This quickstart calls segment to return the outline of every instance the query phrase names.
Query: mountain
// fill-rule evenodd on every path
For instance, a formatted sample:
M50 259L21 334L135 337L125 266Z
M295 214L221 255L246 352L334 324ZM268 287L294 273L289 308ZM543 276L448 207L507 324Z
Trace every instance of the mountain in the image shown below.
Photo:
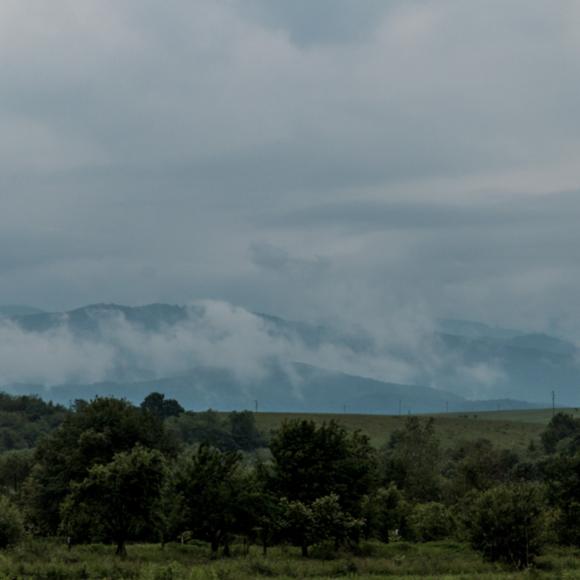
M480 322L457 319L440 319L436 321L436 327L437 331L443 334L448 334L462 336L468 338L485 338L503 340L508 340L518 336L522 333L516 330L503 328L495 326L491 326Z
M39 309L30 306L22 305L0 305L0 318L6 317L19 316L23 316L35 314L40 314L44 312Z
M61 313L35 312L10 316L10 322L20 327L30 342L21 342L25 360L22 378L16 371L3 384L13 392L27 390L40 391L61 402L97 394L116 394L137 401L153 390L161 390L194 408L211 406L218 409L249 408L257 399L264 409L286 411L337 411L346 408L350 412L425 412L449 410L475 410L546 405L555 389L559 405L580 405L580 377L579 352L574 344L545 334L534 334L463 320L438 320L434 331L417 336L413 344L398 342L396 334L386 343L361 329L344 331L325 325L288 320L267 314L253 313L221 303L202 303L186 306L159 304L131 307L112 304L96 304ZM40 368L33 368L38 358Z
M470 401L455 394L427 387L389 383L322 369L299 363L293 363L290 374L287 369L273 369L268 377L244 387L230 372L213 368L200 368L185 375L148 381L58 385L47 388L37 385L12 385L7 388L8 392L15 394L25 391L62 404L68 404L78 398L100 396L124 397L136 404L140 403L149 393L156 391L176 399L187 409L200 410L209 408L224 411L255 408L256 402L262 411L277 412L342 412L366 414L383 414L481 411L485 410L534 408L534 405L521 401L508 400L494 401Z

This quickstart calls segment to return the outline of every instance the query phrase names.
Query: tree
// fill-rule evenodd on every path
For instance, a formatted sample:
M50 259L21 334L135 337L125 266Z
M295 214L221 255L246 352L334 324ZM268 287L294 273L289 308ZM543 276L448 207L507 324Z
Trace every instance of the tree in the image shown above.
M434 432L434 420L430 418L423 421L417 417L412 416L407 418L403 428L393 432L386 450L386 475L387 481L392 481L401 489L407 498L414 501L423 502L435 501L440 498L441 486L439 467L441 456L439 441Z
M239 448L233 438L230 426L230 422L217 412L212 410L194 413L190 411L185 412L177 417L172 417L167 420L165 424L171 434L179 440L187 444L199 444L203 443L222 450L235 450Z
M555 453L557 449L563 447L570 451L577 451L580 447L580 420L576 419L571 415L560 412L555 414L546 428L541 437L542 444L547 454Z
M176 417L184 413L183 407L174 399L166 399L164 394L153 392L148 395L139 406L144 410L149 412L162 421L170 417Z
M504 562L518 569L529 567L534 561L535 557L540 554L546 540L545 531L545 510L544 491L538 484L503 484L488 490L477 496L466 516L465 525L473 548L480 552L487 560Z
M382 487L364 498L362 514L365 521L365 525L364 532L367 539L373 537L378 539L385 543L390 542L390 534L395 530L399 530L404 527L406 515L409 510L409 506L405 501L401 492L397 489L395 485L391 484L386 488Z
M364 519L356 519L342 509L340 504L339 497L335 494L332 494L316 499L312 504L311 508L313 516L313 538L315 543L319 543L329 541L333 543L335 550L342 546L345 546L351 543L358 543L364 523Z
M308 557L308 548L314 541L314 515L311 508L304 504L302 501L296 500L291 501L286 498L282 498L281 503L281 516L280 527L282 538L301 548L302 557Z
M231 432L234 443L238 449L245 451L250 451L265 446L264 438L256 426L254 414L250 411L234 412L229 413L229 420Z
M126 556L126 542L147 526L154 523L162 488L165 469L163 457L160 452L137 446L130 451L116 454L108 464L97 464L90 468L87 477L78 483L74 483L71 491L63 505L64 522L67 529L73 530L78 523L85 525L89 522L104 533L105 537L116 543L116 555Z
M484 491L497 484L509 482L517 477L516 471L519 461L518 457L513 451L495 448L490 440L484 439L479 439L474 441L462 442L451 452L451 460L445 470L445 474L449 481L448 489L452 500L457 500L472 491Z
M580 452L572 457L561 455L550 460L543 466L544 475L547 483L547 492L549 503L558 510L555 525L561 544L580 546Z
M209 542L213 558L217 555L219 547L223 546L225 555L229 555L229 546L232 534L244 531L252 526L250 515L254 491L250 477L242 470L241 457L238 452L222 452L203 443L196 451L181 457L175 473L175 493L181 509L182 519L181 528L191 532L195 538Z
M282 497L303 502L308 505L321 497L336 494L343 509L355 515L360 513L362 497L372 490L376 482L377 469L375 452L370 445L369 438L359 432L349 433L344 427L333 421L318 426L312 421L299 420L285 422L272 439L270 446L273 457L273 464L270 485L273 491Z
M308 550L311 545L331 541L335 550L353 541L358 541L365 520L354 518L343 510L340 505L338 495L331 494L316 499L312 504L307 505L300 501L293 501L283 498L281 502L281 510L279 528L281 530L282 538L301 548L302 557L308 557Z
M0 496L0 550L16 544L24 537L24 528L22 515L15 505L11 503L7 497Z
M175 453L165 434L162 422L154 416L145 412L126 401L113 398L97 398L91 402L77 401L72 412L67 417L61 426L39 444L35 456L36 464L32 472L32 480L28 486L31 512L34 520L44 533L56 533L60 522L60 505L67 494L72 483L82 481L93 466L109 463L118 452L130 451L137 445L150 449L158 449L169 454Z
M34 454L33 450L26 449L8 451L0 454L0 487L12 494L17 495L20 493L23 484L33 468Z

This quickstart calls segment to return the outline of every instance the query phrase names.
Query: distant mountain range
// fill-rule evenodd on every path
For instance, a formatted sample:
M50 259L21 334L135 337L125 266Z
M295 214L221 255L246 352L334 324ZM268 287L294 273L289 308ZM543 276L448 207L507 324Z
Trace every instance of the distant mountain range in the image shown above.
M17 316L21 316L33 314L40 314L44 312L39 309L33 307L22 305L0 305L0 318L6 317Z
M110 304L93 305L62 313L47 313L28 307L0 307L0 317L22 331L47 340L56 349L62 332L85 351L98 347L99 357L104 349L112 361L98 381L83 379L82 367L66 380L51 384L13 380L2 387L11 392L31 392L65 403L75 399L111 394L139 402L151 391L162 391L192 409L213 408L223 410L254 408L256 402L261 410L372 413L473 411L546 406L555 389L559 405L580 405L580 377L579 352L574 344L549 335L520 332L462 320L439 320L433 331L419 337L413 349L390 340L387 347L365 331L345 332L325 326L287 320L270 315L239 312L229 322L227 309L209 317L205 303L185 307L163 304L129 307ZM382 365L382 376L365 372L364 360L384 360L403 363L412 372L412 384L401 384L388 375L389 364ZM345 371L346 362L358 363L357 372ZM336 353L333 365L328 366L328 352ZM195 353L189 360L188 347Z

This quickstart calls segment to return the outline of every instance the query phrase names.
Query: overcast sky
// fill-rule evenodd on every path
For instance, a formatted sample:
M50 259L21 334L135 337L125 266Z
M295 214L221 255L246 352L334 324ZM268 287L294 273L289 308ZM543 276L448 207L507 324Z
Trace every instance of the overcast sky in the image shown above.
M3 0L0 4L0 303L22 303L52 310L99 302L137 304L158 301L182 303L205 298L225 300L252 309L303 319L344 317L368 323L393 316L453 316L580 336L580 3L572 0L172 0Z

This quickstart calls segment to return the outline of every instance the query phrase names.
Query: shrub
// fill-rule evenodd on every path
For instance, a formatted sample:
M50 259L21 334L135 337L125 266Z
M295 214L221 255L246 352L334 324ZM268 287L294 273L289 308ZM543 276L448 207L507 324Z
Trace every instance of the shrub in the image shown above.
M408 522L410 534L415 541L422 542L434 541L448 538L455 531L455 521L449 509L443 504L436 502L415 505Z
M4 548L18 543L23 538L24 532L23 520L19 510L5 497L0 497L0 548Z
M513 484L498 486L478 495L465 522L472 547L482 553L486 560L503 562L520 569L530 566L545 544L546 536L545 506L543 489L536 484Z

